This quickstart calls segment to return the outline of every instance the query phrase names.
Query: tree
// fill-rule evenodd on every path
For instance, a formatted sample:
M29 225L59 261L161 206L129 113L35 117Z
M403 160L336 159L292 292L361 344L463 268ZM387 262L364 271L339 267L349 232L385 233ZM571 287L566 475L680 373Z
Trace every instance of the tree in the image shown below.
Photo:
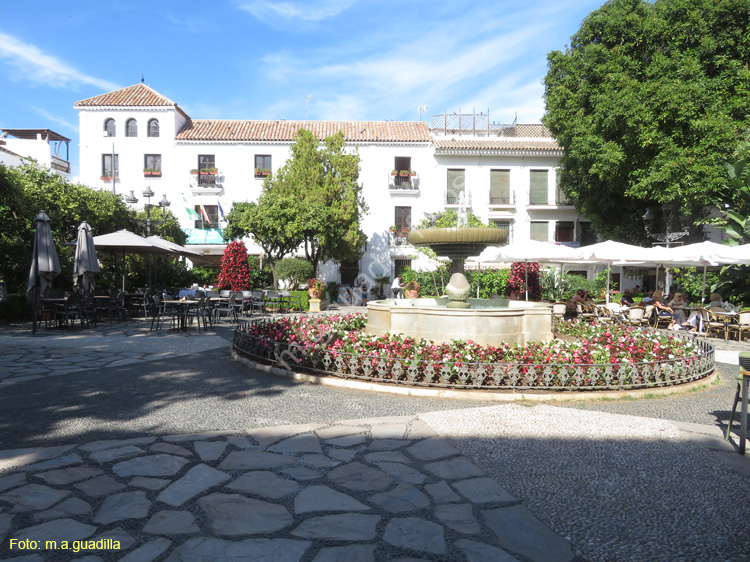
M277 262L297 249L303 241L303 221L306 215L303 203L298 199L280 194L274 191L267 191L262 194L257 203L249 203L243 202L235 203L227 216L227 226L222 233L225 240L239 239L251 235L263 250L273 273L273 286L278 289L278 279L276 269Z
M645 241L646 235L638 226L646 209L667 202L676 202L683 213L694 219L704 215L706 207L720 202L725 179L722 161L730 154L739 134L750 122L750 4L744 0L611 0L588 16L564 52L554 51L548 54L549 71L545 79L546 116L542 120L563 147L560 186L602 235L632 242Z
M217 283L219 290L228 289L232 291L241 291L248 290L250 286L250 275L247 250L243 242L239 241L233 241L226 246L224 250L221 262L221 271L218 278Z
M14 167L0 165L0 220L3 226L0 230L0 278L6 282L10 292L24 293L28 277L35 227L34 218L39 210L45 210L51 219L50 224L62 270L55 282L56 286L72 287L73 248L65 244L76 241L77 228L82 221L87 221L95 235L106 234L123 228L133 228L132 217L121 197L106 190L95 190L80 184L74 184L35 163ZM106 264L109 256L103 255L99 258Z
M288 282L287 288L295 291L299 289L300 284L313 277L314 271L311 263L304 259L300 258L284 258L277 264L276 268L278 277Z
M292 197L303 203L301 212L304 216L302 236L306 258L313 264L315 272L320 261L334 260L338 262L358 260L367 237L360 227L360 220L367 211L367 206L362 196L362 188L358 183L360 157L357 153L349 154L345 152L344 136L342 132L324 139L322 149L317 138L308 130L300 129L295 136L291 149L291 157L277 172L275 176L269 176L264 183L264 191Z

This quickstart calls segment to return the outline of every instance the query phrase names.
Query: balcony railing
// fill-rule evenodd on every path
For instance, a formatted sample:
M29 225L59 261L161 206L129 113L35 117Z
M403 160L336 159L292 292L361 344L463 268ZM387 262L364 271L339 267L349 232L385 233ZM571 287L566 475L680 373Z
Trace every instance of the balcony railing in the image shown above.
M191 187L196 188L212 188L221 189L222 179L220 172L207 172L199 171L201 172L191 171Z
M402 230L392 231L390 233L390 240L392 245L403 245L408 244L408 230Z
M388 189L396 191L419 191L419 179L416 174L413 175L403 176L399 174L394 175L390 174L388 177Z
M515 205L515 199L514 194L509 192L510 193L502 193L491 195L489 199L489 204L492 206L510 206Z
M535 188L530 188L530 196L529 205L548 205L548 193L547 189Z
M55 156L51 156L51 166L53 169L67 173L70 173L70 163Z

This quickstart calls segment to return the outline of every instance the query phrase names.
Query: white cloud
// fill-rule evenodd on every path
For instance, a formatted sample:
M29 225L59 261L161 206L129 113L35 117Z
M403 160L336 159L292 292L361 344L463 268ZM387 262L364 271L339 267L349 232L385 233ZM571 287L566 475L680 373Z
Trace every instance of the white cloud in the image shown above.
M286 91L299 98L286 103L283 98L275 100L273 109L299 108L304 99L303 88L316 92L317 103L310 111L310 117L317 119L415 119L415 107L427 103L435 109L459 103L465 109L494 107L515 103L517 107L524 106L524 115L532 109L536 115L528 118L537 121L543 113L541 78L533 71L510 77L505 69L527 66L528 47L550 24L533 18L525 22L525 26L508 26L509 30L493 29L490 23L481 28L456 22L437 25L409 41L395 42L388 50L374 47L368 52L357 51L343 61L340 54L348 49L339 45L334 52L319 51L304 54L300 53L279 52L266 56L263 61L265 79L295 86ZM485 87L478 91L475 85L489 83L498 87ZM543 59L538 65L543 73Z
M286 1L278 2L263 0L235 0L238 8L249 12L257 18L266 22L279 19L286 20L319 21L334 17L345 11L354 4L355 0L314 0L299 2Z
M10 75L13 80L26 80L56 88L67 87L75 88L79 85L92 85L108 91L120 88L115 83L84 74L58 58L46 54L33 45L25 43L7 34L0 33L0 60L4 60L15 69L15 75Z
M51 113L44 109L34 106L32 108L46 119L66 129L78 132L78 127L68 122L61 118L55 116Z

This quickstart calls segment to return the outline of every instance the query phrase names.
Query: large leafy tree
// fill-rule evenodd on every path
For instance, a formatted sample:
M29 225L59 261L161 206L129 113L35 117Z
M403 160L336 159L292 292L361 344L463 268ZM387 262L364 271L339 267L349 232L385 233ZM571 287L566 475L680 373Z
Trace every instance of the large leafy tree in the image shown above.
M86 220L96 236L133 226L131 215L121 197L104 190L95 190L79 184L72 183L34 163L16 167L0 166L0 276L7 284L10 292L24 293L27 282L35 228L34 218L39 210L45 210L51 219L50 224L62 270L54 285L65 287L72 285L72 271L73 247L65 245L76 240L78 224Z
M357 153L346 153L343 132L324 139L322 148L316 137L308 130L300 128L291 147L291 157L274 175L267 178L264 184L264 191L292 197L303 203L303 241L306 258L312 263L316 271L320 261L334 260L338 262L355 260L360 257L366 237L360 226L360 220L367 211L367 206L362 196L362 188L358 183L360 157Z
M262 248L273 273L274 288L278 287L276 264L299 247L303 239L303 222L307 215L304 204L296 198L271 191L263 193L257 203L238 202L234 204L227 217L227 226L223 231L223 238L228 241L252 235L257 244Z
M549 70L545 80L546 115L542 120L563 147L561 188L593 223L596 229L606 236L634 242L645 240L645 234L639 226L645 210L668 202L677 204L681 212L694 219L704 215L706 207L720 203L726 176L723 163L736 144L738 135L750 122L750 4L745 0L612 0L588 16L564 52L554 51L548 55Z

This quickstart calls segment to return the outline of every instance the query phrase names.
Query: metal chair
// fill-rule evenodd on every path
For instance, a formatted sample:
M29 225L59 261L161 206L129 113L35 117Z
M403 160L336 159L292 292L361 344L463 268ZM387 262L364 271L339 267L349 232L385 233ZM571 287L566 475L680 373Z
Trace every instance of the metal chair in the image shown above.
M737 334L738 341L743 341L742 337L743 333L747 333L750 332L750 311L746 311L744 312L740 312L737 318L736 322L728 324L727 327L730 334L731 335Z
M79 319L82 327L84 322L81 309L81 294L74 294L67 297L65 301L56 305L55 316L58 326L66 327L77 319Z
M646 308L641 306L636 306L632 307L629 307L626 312L623 321L627 324L634 326L639 326L648 325L648 320L646 316Z
M297 306L299 312L303 312L303 309L301 301L301 293L297 292L294 294L287 291L288 296L287 297L287 311L292 312L293 307Z
M595 319L594 305L586 303L578 303L576 306L578 313L578 318L584 321L591 322Z
M251 311L251 314L257 311L261 314L265 313L264 312L265 304L264 299L264 295L263 291L255 290L252 293L252 298L250 307Z
M714 310L708 309L699 309L703 317L704 335L707 337L714 333L718 335L723 335L724 339L728 340L728 318L719 317Z
M267 312L280 312L282 309L282 300L279 292L275 291L267 291L264 295L264 307Z

